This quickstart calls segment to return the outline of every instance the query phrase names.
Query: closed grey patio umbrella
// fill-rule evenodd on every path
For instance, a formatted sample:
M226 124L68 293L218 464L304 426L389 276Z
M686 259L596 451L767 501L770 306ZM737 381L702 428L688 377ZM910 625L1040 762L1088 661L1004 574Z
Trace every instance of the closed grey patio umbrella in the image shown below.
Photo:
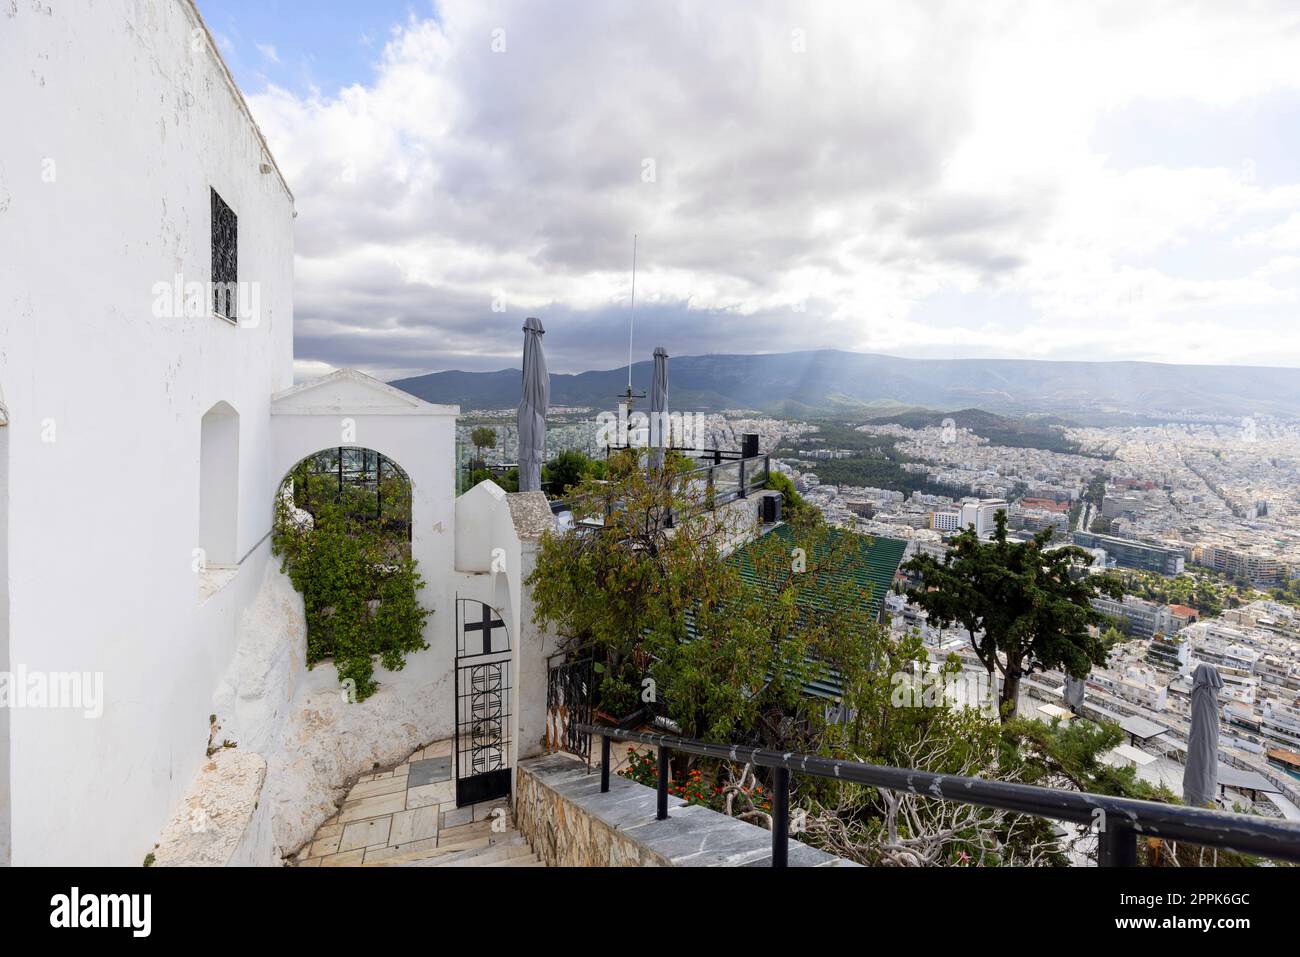
M1202 663L1196 669L1193 675L1191 699L1191 726L1183 782L1183 799L1188 806L1201 807L1214 803L1218 774L1219 709L1217 693L1224 683L1214 666Z
M1063 697L1066 705L1073 713L1078 714L1084 703L1086 681L1080 679L1076 679L1067 675L1065 679Z
M528 317L523 327L525 333L522 376L522 398L518 409L519 491L538 491L541 486L541 466L545 451L545 419L549 403L549 378L542 344L543 328L539 318Z
M667 375L668 354L663 346L655 347L653 355L653 375L650 396L650 413L651 419L649 436L651 445L650 460L651 467L657 469L662 468L664 460L663 449L669 439L666 427L667 395L668 388Z

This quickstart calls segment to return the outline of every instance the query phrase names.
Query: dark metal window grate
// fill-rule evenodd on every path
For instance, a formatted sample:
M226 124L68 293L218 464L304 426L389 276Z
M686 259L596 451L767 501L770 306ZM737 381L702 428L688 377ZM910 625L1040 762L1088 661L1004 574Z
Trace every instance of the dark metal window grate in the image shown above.
M237 312L238 250L237 216L214 189L210 189L211 207L211 273L214 314L235 321Z

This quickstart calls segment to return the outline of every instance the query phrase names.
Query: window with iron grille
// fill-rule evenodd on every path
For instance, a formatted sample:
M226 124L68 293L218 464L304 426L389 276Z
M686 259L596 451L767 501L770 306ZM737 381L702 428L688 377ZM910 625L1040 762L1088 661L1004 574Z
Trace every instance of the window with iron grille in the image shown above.
M214 189L210 189L211 199L211 276L214 314L236 322L238 269L237 258L237 216Z

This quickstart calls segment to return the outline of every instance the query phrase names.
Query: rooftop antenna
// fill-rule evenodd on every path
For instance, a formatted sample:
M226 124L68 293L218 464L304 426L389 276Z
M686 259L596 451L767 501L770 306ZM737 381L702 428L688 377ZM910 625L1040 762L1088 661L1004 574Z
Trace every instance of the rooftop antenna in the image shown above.
M628 316L628 394L632 389L632 330L637 320L637 233L632 233L632 315Z
M626 424L627 418L631 416L635 398L645 398L646 392L634 393L632 387L632 358L634 323L635 307L635 286L637 251L637 234L634 235L632 273L631 306L629 321L628 378L627 391L617 398L622 400L621 404L625 404L626 410L622 417L623 423L620 428L620 439L624 442L630 442L630 436L624 437L627 428Z
M635 305L635 286L637 251L637 234L634 234L634 240L631 287L631 304L629 324L628 374L628 395L631 396L632 378L632 358Z

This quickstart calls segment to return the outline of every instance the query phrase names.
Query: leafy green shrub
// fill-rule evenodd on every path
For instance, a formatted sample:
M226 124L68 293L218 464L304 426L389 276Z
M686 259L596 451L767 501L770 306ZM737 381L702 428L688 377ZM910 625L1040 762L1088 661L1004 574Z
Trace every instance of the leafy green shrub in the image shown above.
M814 506L809 506L797 490L791 479L783 473L772 470L768 476L767 485L768 489L781 492L783 501L782 505L783 515L789 520L794 521L810 511L817 511Z
M417 594L424 584L405 539L385 530L384 521L360 518L345 502L312 501L312 522L303 521L287 496L278 496L273 537L273 552L282 558L281 567L304 598L308 630L307 657L308 667L332 657L340 682L354 681L355 701L364 700L378 688L373 669L376 656L387 670L402 670L407 654L429 647L422 637L425 621L432 611L420 607Z
M617 718L622 718L637 710L641 703L638 690L624 677L607 674L600 680L598 705L600 709Z
M542 467L542 482L550 485L552 493L556 496L563 496L568 490L577 485L587 476L601 477L604 473L604 462L591 459L579 450L567 450L560 453Z

